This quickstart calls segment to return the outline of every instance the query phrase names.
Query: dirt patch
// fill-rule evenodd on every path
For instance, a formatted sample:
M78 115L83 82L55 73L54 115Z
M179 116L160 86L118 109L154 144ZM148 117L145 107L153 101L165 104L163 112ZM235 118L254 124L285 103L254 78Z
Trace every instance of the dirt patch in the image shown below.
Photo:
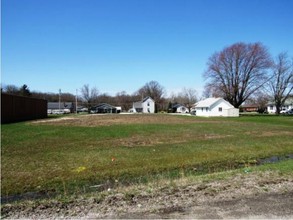
M193 131L189 131L184 133L183 134L182 132L178 138L174 136L170 137L165 136L163 135L161 136L157 134L151 134L147 136L135 135L129 138L125 138L109 140L104 141L100 143L101 146L105 144L109 146L120 146L129 147L150 146L154 146L162 144L177 144L186 143L192 141L204 140L211 139L220 139L228 137L230 137L233 135L212 135L214 134L198 135L191 132Z
M205 120L199 119L194 117L182 116L163 114L155 114L157 115L149 114L114 114L92 114L88 115L83 115L76 117L66 117L54 119L38 120L30 123L35 124L43 124L57 126L69 126L67 127L76 126L88 127L109 126L114 125L155 124L180 124L209 123L219 123L219 121ZM188 142L193 141L215 139L220 139L234 136L232 135L224 135L209 133L204 134L195 132L191 129L187 129L182 132L178 132L174 131L171 136L164 133L152 133L147 135L143 135L135 134L130 137L116 139L102 140L101 142L97 141L99 146L123 146L127 147L150 146L158 145L163 144L179 144Z
M286 135L290 135L293 133L289 131L274 131L276 132L270 131L248 131L250 132L245 132L244 134L257 137L270 137L275 136Z
M37 120L30 123L33 124L38 124L51 122L49 123L54 122L66 121L71 120L71 121L75 119L76 118L70 117L61 117L63 118L49 119Z
M200 120L194 117L179 117L174 115L162 114L132 114L93 114L89 115L83 115L76 117L64 117L56 119L39 120L31 123L44 124L56 125L73 126L85 126L89 127L102 126L120 125L135 124L170 124L203 123L224 123L222 122L209 120L209 121L204 120Z
M113 190L109 189L107 192L97 193L87 197L81 197L75 198L63 203L58 200L42 202L29 202L17 204L7 204L2 206L2 217L13 218L95 218L157 218L215 218L219 219L224 218L293 218L293 180L292 176L286 177L269 172L260 174L255 173L245 174L238 174L228 179L207 182L203 181L187 181L183 179L171 183L156 183L148 185L134 185Z

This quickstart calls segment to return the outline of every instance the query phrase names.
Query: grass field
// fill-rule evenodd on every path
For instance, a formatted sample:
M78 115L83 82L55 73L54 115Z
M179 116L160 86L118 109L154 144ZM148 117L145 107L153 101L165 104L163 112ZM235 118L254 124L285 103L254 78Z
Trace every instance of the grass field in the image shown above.
M31 192L66 194L85 192L91 189L91 186L102 184L106 187L114 184L130 184L134 182L144 182L158 178L176 178L182 176L232 169L241 166L249 166L255 164L257 159L277 155L293 154L293 117L261 116L249 116L237 118L203 118L162 114L154 115L95 115L69 116L60 118L3 125L1 131L1 170L1 183L2 197Z

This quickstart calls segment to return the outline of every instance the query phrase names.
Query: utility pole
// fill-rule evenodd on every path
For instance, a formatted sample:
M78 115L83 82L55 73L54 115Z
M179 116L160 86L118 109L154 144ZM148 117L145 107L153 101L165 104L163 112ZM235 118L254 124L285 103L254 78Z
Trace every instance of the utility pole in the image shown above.
M61 106L61 89L59 89L59 112L60 114Z
M76 103L75 105L76 109L76 115L77 113L77 88L76 91L76 101L75 99Z

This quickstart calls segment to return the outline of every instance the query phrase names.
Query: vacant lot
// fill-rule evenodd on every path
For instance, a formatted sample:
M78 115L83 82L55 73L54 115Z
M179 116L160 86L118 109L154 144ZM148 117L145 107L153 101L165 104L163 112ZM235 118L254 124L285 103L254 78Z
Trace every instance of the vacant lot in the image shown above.
M264 117L220 118L214 118L210 119L193 117L158 114L154 115L92 115L74 116L30 122L2 125L1 139L2 143L1 151L2 155L1 165L2 169L1 180L2 199L18 199L20 195L45 196L76 194L87 192L91 190L100 190L135 183L142 183L163 178L174 179L184 176L193 175L253 165L261 158L277 155L287 155L293 153L293 118L268 116Z

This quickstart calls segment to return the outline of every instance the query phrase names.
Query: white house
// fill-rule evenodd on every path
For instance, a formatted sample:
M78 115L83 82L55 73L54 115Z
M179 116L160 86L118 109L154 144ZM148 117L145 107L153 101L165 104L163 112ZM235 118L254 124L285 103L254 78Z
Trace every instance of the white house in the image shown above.
M288 97L290 98L286 99L285 103L284 104L281 108L280 110L282 111L283 110L288 110L293 108L293 98ZM267 106L267 112L271 114L275 114L276 112L276 107L274 103L273 102L269 102Z
M155 102L152 98L148 97L147 97L142 100L143 101L135 102L133 104L133 108L129 110L131 111L129 112L146 113L154 113L155 111Z
M214 116L233 117L239 117L239 109L235 108L228 102L222 98L207 98L207 99L200 101L199 102L195 104L196 115L199 116L210 117Z
M172 112L175 113L189 113L189 112L188 108L181 104L174 104L172 107Z

